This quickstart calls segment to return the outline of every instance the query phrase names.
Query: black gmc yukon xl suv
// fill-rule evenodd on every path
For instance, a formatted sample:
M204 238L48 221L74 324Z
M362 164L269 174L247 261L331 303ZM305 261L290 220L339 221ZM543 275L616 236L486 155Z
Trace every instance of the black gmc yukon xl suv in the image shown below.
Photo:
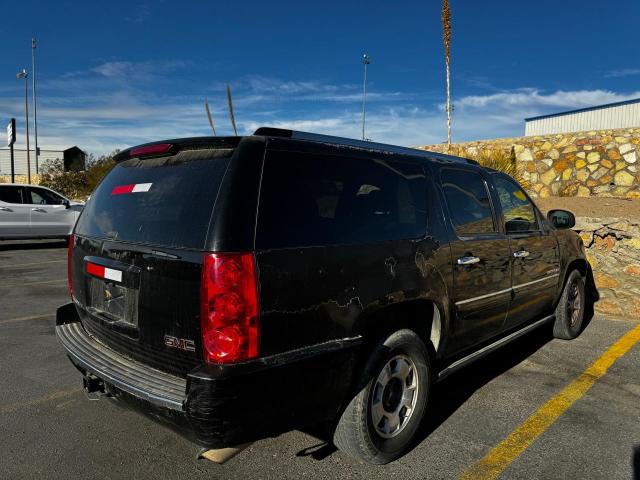
M428 408L433 383L483 355L549 321L557 338L572 339L580 333L590 292L597 294L580 238L568 228L576 221L568 211L555 210L546 219L512 178L461 158L405 148L263 127L252 136L181 139L143 145L117 154L117 165L98 186L78 220L69 248L69 286L72 302L58 309L56 332L70 359L83 375L84 389L145 413L207 448L232 446L310 425L330 425L335 446L370 463L387 463L407 451Z

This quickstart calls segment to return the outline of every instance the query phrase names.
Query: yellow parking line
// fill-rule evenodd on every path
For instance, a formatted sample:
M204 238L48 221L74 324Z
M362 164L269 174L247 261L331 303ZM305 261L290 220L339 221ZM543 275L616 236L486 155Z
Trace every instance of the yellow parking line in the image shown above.
M50 317L53 317L54 313L50 313L48 314L44 314L31 316L19 317L7 319L0 319L0 325L7 323L18 322L22 321L33 320Z
M44 264L61 263L65 263L68 261L66 260L54 260L50 261L46 261L38 262L26 263L18 264L4 265L0 264L0 268L16 268L30 266L38 266Z
M479 479L483 480L496 478L527 448L561 416L564 412L587 392L607 371L613 364L640 340L640 324L623 336L617 341L575 380L535 412L507 437L468 470L461 475L462 480Z
M55 391L36 399L22 401L3 405L0 405L0 415L14 412L21 409L39 405L41 404L75 395L81 391L81 389L77 387L64 390Z

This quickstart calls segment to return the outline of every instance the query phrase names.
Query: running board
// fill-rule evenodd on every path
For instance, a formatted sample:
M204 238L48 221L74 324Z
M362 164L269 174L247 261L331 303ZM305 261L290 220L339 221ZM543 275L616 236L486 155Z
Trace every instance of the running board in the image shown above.
M474 352L469 355L458 360L439 372L437 380L442 380L463 367L481 358L497 349L518 338L555 318L555 315L550 315L539 320L517 331L490 344L479 350Z

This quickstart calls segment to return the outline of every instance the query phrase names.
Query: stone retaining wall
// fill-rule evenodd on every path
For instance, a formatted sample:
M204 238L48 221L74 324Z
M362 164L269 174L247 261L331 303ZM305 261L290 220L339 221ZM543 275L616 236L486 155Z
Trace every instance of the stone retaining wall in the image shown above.
M600 301L595 304L595 310L601 313L618 316L640 318L640 222L617 218L597 218L579 217L574 230L579 233L583 240L586 250L588 259L593 269L595 281L600 294Z
M473 154L480 150L501 150L509 152L517 163L522 167L524 179L529 183L528 189L532 196L599 196L640 198L640 150L640 128L559 134L554 135L485 140L455 144L453 149L463 148ZM442 144L419 147L421 149L447 153L447 146Z

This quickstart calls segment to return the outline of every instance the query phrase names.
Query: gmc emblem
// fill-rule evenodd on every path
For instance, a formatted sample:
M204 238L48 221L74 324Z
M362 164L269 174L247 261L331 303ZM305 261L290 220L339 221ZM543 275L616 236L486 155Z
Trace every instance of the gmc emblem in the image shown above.
M183 339L178 338L168 335L164 335L164 342L166 347L180 349L186 351L195 352L195 344L193 340Z

